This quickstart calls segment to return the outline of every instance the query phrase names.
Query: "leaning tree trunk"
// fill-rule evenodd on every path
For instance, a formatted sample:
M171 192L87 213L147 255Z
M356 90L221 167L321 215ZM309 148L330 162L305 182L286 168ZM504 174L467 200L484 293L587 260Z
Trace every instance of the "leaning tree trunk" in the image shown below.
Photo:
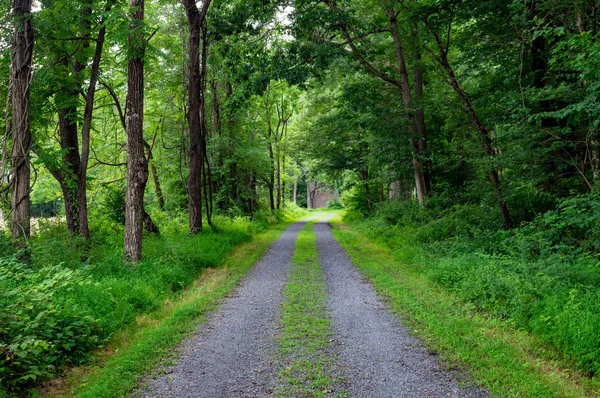
M146 41L143 33L144 5L144 0L131 0L130 4L132 21L129 35L128 90L126 107L127 111L127 184L125 222L124 250L126 260L137 262L141 261L144 214L143 200L145 188L148 177L148 163L145 155L143 130L144 90L144 57Z
M485 154L490 160L495 160L496 156L491 138L488 130L477 114L470 98L460 85L453 69L448 60L448 44L444 44L439 34L431 30L439 51L439 55L436 59L447 74L451 86L464 106L474 126L480 134ZM505 229L511 229L513 225L508 206L505 199L500 177L500 172L497 166L491 166L488 171L487 177L492 184L495 190L497 198L497 202L503 218ZM426 26L430 27L426 21Z
M13 48L11 61L12 93L12 150L11 159L13 180L11 208L12 212L12 237L22 245L30 235L30 180L31 172L29 155L31 144L30 119L29 115L30 101L30 83L32 75L32 62L34 38L31 14L32 0L14 0L14 19Z

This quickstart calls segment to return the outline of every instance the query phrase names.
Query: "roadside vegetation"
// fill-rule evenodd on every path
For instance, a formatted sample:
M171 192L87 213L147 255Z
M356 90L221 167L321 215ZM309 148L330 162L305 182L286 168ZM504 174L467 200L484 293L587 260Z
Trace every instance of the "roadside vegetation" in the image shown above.
M496 229L499 214L479 206L457 206L448 211L431 200L425 210L410 202L384 203L373 213L366 217L355 209L346 215L345 222L353 229L377 244L370 243L344 228L337 228L335 233L354 261L390 301L395 309L413 322L416 334L423 336L446 357L468 365L477 380L501 395L546 396L595 396L600 386L598 371L600 367L600 290L597 254L598 215L593 209L600 205L596 195L583 195L563 200L556 210L541 214L530 223L509 231Z

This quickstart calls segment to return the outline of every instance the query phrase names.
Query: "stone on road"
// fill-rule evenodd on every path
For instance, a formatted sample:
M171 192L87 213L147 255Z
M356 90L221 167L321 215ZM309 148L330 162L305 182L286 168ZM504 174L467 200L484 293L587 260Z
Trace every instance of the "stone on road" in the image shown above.
M226 397L265 397L271 395L276 382L272 360L274 325L279 313L279 308L283 298L282 291L287 279L290 261L294 251L297 235L306 222L300 222L289 227L272 246L264 257L256 263L253 269L232 297L226 299L221 308L211 315L208 323L200 325L199 334L185 343L182 349L182 355L174 366L166 370L165 374L150 382L147 390L141 394L145 397L209 398Z
M344 250L332 235L329 224L321 222L314 225L317 238L317 244L328 292L328 299L335 336L333 343L337 345L338 360L342 375L348 384L347 388L352 398L449 397L484 397L488 395L481 389L461 389L451 373L441 369L435 357L429 354L423 347L387 309L370 284L366 283L352 264Z

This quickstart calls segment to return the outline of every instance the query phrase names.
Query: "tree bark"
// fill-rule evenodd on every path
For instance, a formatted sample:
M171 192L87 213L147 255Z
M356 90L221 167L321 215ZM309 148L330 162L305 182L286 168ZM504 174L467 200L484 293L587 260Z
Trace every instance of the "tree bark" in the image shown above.
M152 175L155 191L156 196L161 210L164 210L165 206L165 201L161 186L158 172L156 166L153 161L152 146L146 141L144 141L144 145L147 152L147 156L148 162L150 166L150 170Z
M421 156L421 150L425 145L425 127L424 112L422 106L416 113L413 109L414 105L411 90L406 63L406 59L403 44L400 38L396 13L390 1L388 8L388 17L390 25L390 30L394 43L398 70L400 75L400 86L404 107L409 123L409 129L410 143L413 149L412 154L412 160L416 187L417 199L420 205L423 206L425 198L429 193L425 176L425 170ZM420 78L420 81L415 80L415 95L418 89L422 100L422 71L421 66L415 68L415 79ZM416 87L418 82L421 87ZM416 115L419 114L420 118Z
M276 160L276 209L279 210L281 209L282 193L281 170L281 162L279 158L279 154L278 153Z
M201 132L202 164L202 175L204 186L205 205L208 225L212 227L212 214L213 210L212 199L212 176L210 162L207 151L208 131L206 117L206 90L207 82L208 40L208 31L205 19L201 24L202 40L201 65L200 82L200 122Z
M187 115L190 138L190 154L189 165L188 186L189 234L196 234L202 231L202 173L204 161L203 156L202 133L202 124L200 116L202 96L201 90L200 57L200 48L201 28L212 0L204 0L202 10L199 11L195 0L182 0L188 22L189 37L188 54L188 71L189 75L188 92L188 111Z
M268 149L269 151L270 164L270 168L268 182L268 186L270 206L271 212L274 212L275 208L275 163L274 156L273 145L270 140ZM269 134L269 141L271 138L271 134Z
M30 235L30 180L31 172L30 157L31 137L29 112L30 108L30 84L32 76L32 63L34 40L31 11L32 0L14 0L14 28L12 43L11 72L12 102L12 147L11 160L13 181L12 186L11 208L12 212L12 238L21 246L25 245Z
M297 204L297 194L298 182L298 178L296 178L294 182L293 195L293 200L294 204Z
M106 32L106 28L101 20L101 25L96 42L94 57L92 63L84 110L81 137L81 156L79 148L78 126L76 121L78 112L77 104L81 86L79 74L87 67L86 62L75 62L72 68L77 80L76 86L70 85L57 94L58 102L66 105L60 108L58 112L60 140L60 145L63 152L63 168L51 172L61 186L65 203L65 211L68 230L74 234L78 234L86 238L90 238L87 209L87 171L90 149L90 136L92 124L93 108L95 95ZM89 35L90 29L89 16L92 7L85 7L82 18L88 18L84 20L83 35ZM114 0L107 2L105 12L110 11ZM69 68L68 58L64 57L64 67ZM82 47L88 47L87 43Z
M474 126L480 135L484 149L485 155L492 160L496 158L496 154L493 145L488 129L481 121L476 112L470 99L460 85L453 69L448 60L448 50L444 45L438 33L431 31L439 50L439 56L436 58L448 76L449 82L451 86L465 107L470 118ZM492 166L488 172L488 178L494 187L504 223L505 229L511 229L513 225L508 206L504 198L504 193L500 179L500 172L496 166Z
M414 94L415 116L415 123L417 135L416 142L416 153L422 161L423 168L424 188L426 196L431 194L431 169L427 163L422 160L427 151L427 132L425 120L424 103L424 90L423 67L421 49L421 40L417 24L413 23L411 27L411 34L413 42L413 58L415 63L413 72L414 76Z
M148 163L145 155L143 131L144 89L144 56L146 43L143 26L144 14L144 0L131 0L130 7L132 20L129 34L128 45L129 58L128 67L128 91L126 104L127 130L127 184L125 222L124 250L126 260L136 262L141 261L144 214L144 192L148 177Z

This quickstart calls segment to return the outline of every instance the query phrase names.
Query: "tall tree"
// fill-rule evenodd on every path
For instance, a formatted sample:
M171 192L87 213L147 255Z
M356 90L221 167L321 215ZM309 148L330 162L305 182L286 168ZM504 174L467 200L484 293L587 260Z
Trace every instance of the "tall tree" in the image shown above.
M130 4L131 22L128 41L128 91L126 103L127 133L127 185L125 219L124 252L127 260L136 262L141 261L144 214L144 193L148 175L148 162L146 158L143 133L144 91L144 57L146 45L146 39L144 35L144 0L131 0Z
M202 131L205 124L205 114L203 110L201 116L201 107L204 103L203 80L201 75L200 58L200 49L201 33L211 0L203 0L202 9L198 9L195 0L182 0L188 22L189 37L188 41L188 69L189 73L188 92L188 103L187 116L190 137L188 191L189 227L191 235L202 231L202 177L206 151L205 136ZM203 64L205 65L205 56L203 56Z
M451 20L447 25L445 41L437 30L433 29L427 18L423 18L423 22L428 29L435 41L437 52L429 51L436 62L440 65L447 76L448 82L456 94L463 105L473 125L479 132L485 154L490 160L491 165L487 171L487 177L494 187L497 197L497 202L503 218L505 228L508 229L512 228L513 224L508 205L505 199L504 190L502 185L501 174L499 169L494 162L497 156L497 151L494 147L491 135L489 129L482 121L476 111L472 101L467 93L462 87L459 82L453 67L450 62L448 57L450 49L452 26Z
M55 100L57 106L60 146L63 160L61 166L49 165L49 171L60 184L64 199L67 227L70 232L89 239L90 233L88 222L87 189L87 174L89 161L93 111L95 96L106 33L105 18L101 17L99 22L100 28L96 37L90 38L93 34L92 21L94 17L93 3L89 1L82 4L78 14L74 14L70 20L75 26L65 25L64 17L59 16L49 25L52 33L64 28L66 37L51 37L50 42L50 49L52 53L57 84ZM55 1L47 1L43 4L49 12L58 13L66 6ZM83 73L88 67L89 62L88 49L90 40L96 43L92 56L89 76L84 77ZM88 85L85 91L83 115L78 114L80 110L79 99L84 91L83 84L87 79ZM114 0L108 0L103 12L108 13L112 9ZM82 120L80 138L78 120Z
M398 88L402 98L402 102L408 122L409 141L413 150L412 162L417 196L420 205L423 205L425 199L430 193L429 176L425 169L423 159L427 146L426 140L425 117L422 101L423 93L423 68L421 63L417 62L414 73L414 87L411 87L405 51L405 44L400 34L398 20L399 13L393 1L389 0L385 2L385 10L387 18L387 26L383 28L376 28L369 32L356 35L356 27L349 24L347 16L342 15L342 11L334 0L322 0L338 17L338 25L345 40L344 44L348 46L356 58L365 69L374 76ZM399 79L387 73L369 60L359 44L360 39L386 32L390 34L394 45L395 59ZM419 35L415 33L412 38L415 42L415 58L420 61Z
M31 174L30 155L31 139L30 122L30 84L32 76L32 62L34 42L34 35L31 12L32 0L14 0L13 4L14 10L14 28L12 43L11 72L12 106L12 152L11 156L12 174L12 198L11 202L12 218L12 237L16 240L23 241L29 237L30 233L30 178Z

